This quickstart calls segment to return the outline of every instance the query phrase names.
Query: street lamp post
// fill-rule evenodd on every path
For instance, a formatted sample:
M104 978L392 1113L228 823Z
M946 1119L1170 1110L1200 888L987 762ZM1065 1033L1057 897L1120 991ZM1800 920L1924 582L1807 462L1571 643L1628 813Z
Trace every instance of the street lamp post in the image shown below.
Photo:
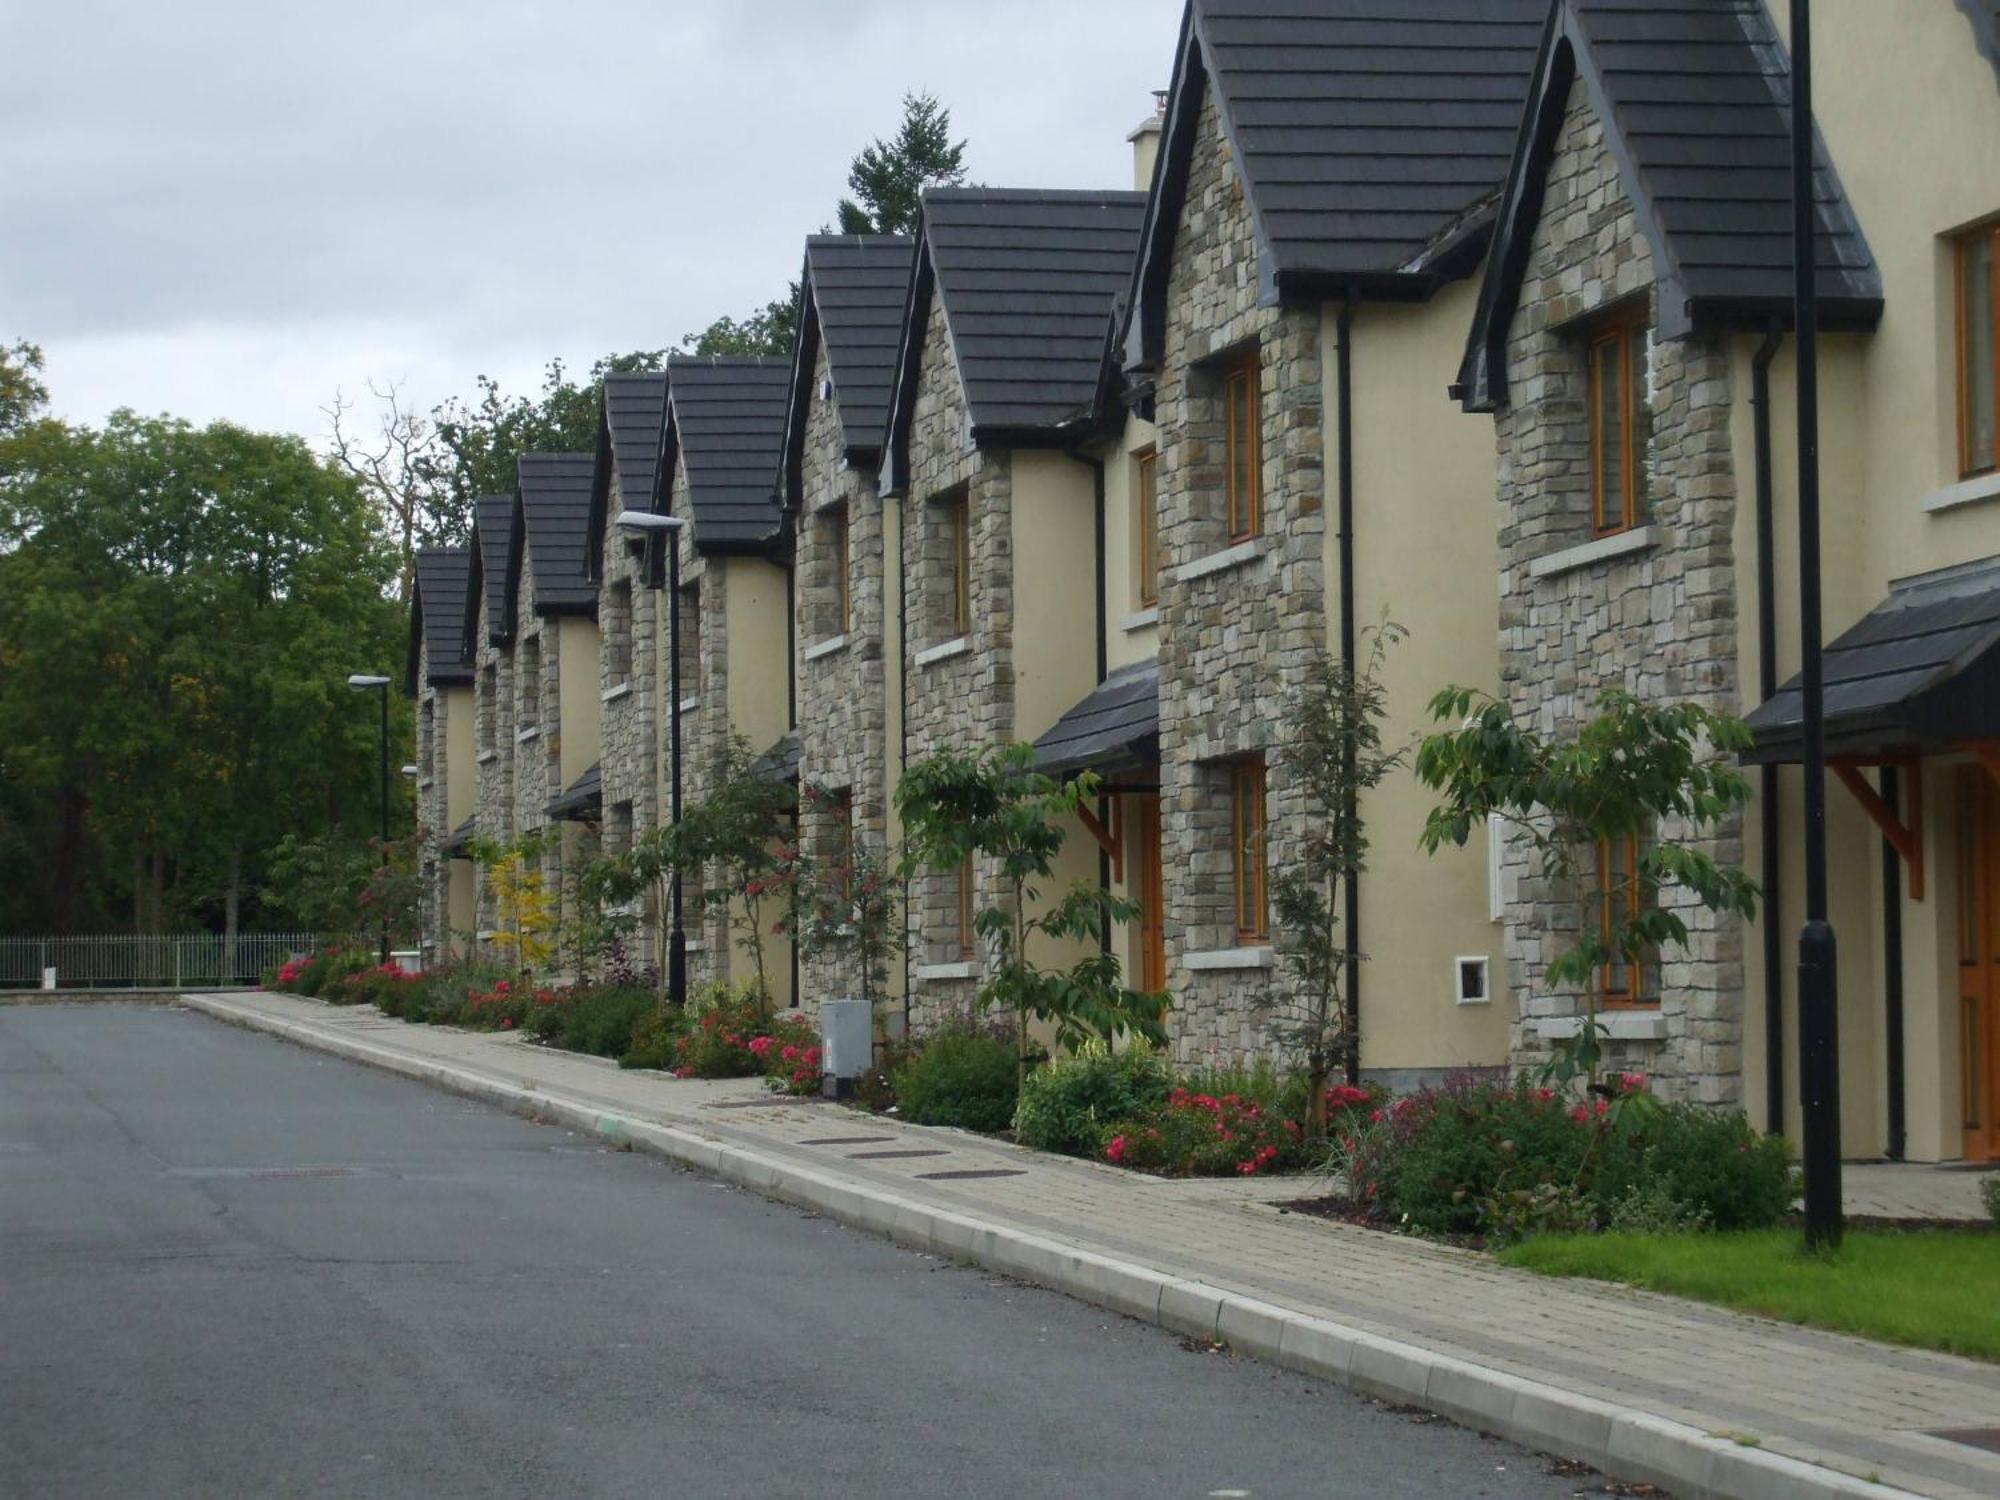
M1791 0L1791 185L1793 218L1797 420L1806 914L1798 945L1799 1027L1806 1243L1814 1249L1838 1245L1843 1227L1840 1148L1836 943L1828 906L1818 450L1816 230L1809 0Z
M347 679L347 687L357 691L378 691L380 706L380 826L381 858L386 868L388 858L389 822L389 734L388 712L390 677L367 674L351 674ZM380 962L386 965L389 960L389 935L387 910L385 905L380 913Z
M670 727L670 822L677 829L682 818L682 737L680 721L681 679L679 534L686 524L682 518L653 512L626 510L617 515L616 525L625 532L646 538L650 547L656 537L664 546L668 559L669 649L669 688L667 716ZM683 1007L686 999L686 940L683 926L682 877L677 865L670 884L670 929L667 960L668 996L674 1007ZM656 575L648 568L649 581Z

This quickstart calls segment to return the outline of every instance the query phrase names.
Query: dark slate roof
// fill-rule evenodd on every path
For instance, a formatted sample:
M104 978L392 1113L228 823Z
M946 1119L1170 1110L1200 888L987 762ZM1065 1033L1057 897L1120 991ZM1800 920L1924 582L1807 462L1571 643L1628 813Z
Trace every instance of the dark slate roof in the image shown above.
M468 816L459 826L452 831L445 843L444 850L448 857L455 858L469 857L468 853L470 842L475 833L476 817Z
M602 798L601 763L593 763L561 794L547 803L546 812L549 817L561 821L594 821L600 811Z
M1123 352L1127 366L1153 366L1160 357L1169 267L1205 96L1211 90L1247 195L1259 252L1259 279L1267 297L1359 296L1417 300L1474 267L1485 239L1485 208L1505 179L1548 0L1193 0L1184 16L1137 276L1137 307Z
M659 498L657 475L668 395L668 376L663 372L649 373L616 373L605 376L603 410L611 454L615 460L625 503L636 508L651 508Z
M514 623L512 586L515 512L518 498L513 495L489 495L476 498L464 627L467 637L467 657L478 643L470 638L475 631L479 604L485 603L489 644L503 644L511 638Z
M775 490L790 387L790 362L765 356L674 356L669 360L670 386L668 425L663 456L665 483L670 486L677 451L686 467L696 547L706 553L762 553L774 544L781 514Z
M1957 0L1960 9L1965 12L1973 27L1976 46L2000 74L2000 0Z
M1458 386L1467 406L1488 410L1504 398L1504 347L1542 202L1549 164L1571 84L1581 75L1651 251L1655 270L1655 319L1662 336L1678 338L1698 326L1758 326L1789 322L1792 304L1788 62L1762 0L1557 0L1542 38L1534 86L1501 204L1493 248ZM1822 326L1866 330L1880 320L1881 277L1820 140L1816 140L1817 263Z
M1829 754L1945 749L1963 740L2000 736L2000 558L1992 558L1895 583L1885 601L1827 646L1824 659L1826 739ZM1747 718L1757 743L1750 760L1786 762L1802 759L1802 696L1796 676Z
M1156 658L1114 670L1108 677L1067 712L1035 742L1035 768L1051 775L1065 775L1084 770L1115 772L1158 767L1159 755L1159 667Z
M533 574L533 605L538 613L591 613L596 607L596 586L589 575L590 517L595 460L591 454L522 454L517 461L526 557Z
M752 776L788 784L797 782L801 757L801 736L797 730L792 730L780 738L753 760L748 770Z
M925 191L917 257L901 327L894 392L885 443L884 489L896 489L918 383L920 358L933 295L942 300L975 441L1017 446L1060 441L1059 429L1089 412L1099 383L1106 328L1130 279L1147 199L1142 192L1042 191L954 188Z
M808 240L803 283L817 317L816 328L825 343L848 452L856 457L878 453L894 378L901 323L909 288L913 241L907 236L814 236ZM810 360L804 376L810 380Z
M417 674L421 647L427 648L429 686L461 685L472 681L472 672L465 650L465 617L472 555L466 548L424 548L416 553L411 608L411 635L405 689L413 695L418 689Z

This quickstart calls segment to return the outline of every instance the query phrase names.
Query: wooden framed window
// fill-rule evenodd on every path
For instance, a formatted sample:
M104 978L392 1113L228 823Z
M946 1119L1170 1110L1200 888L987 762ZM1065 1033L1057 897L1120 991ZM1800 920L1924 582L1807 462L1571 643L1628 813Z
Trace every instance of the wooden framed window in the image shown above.
M1261 756L1235 763L1230 769L1232 828L1232 858L1236 935L1239 945L1257 944L1268 940L1265 765Z
M699 580L684 583L681 591L679 627L680 645L680 691L683 701L699 696L702 686L702 600Z
M437 769L434 765L435 699L427 697L421 703L419 721L419 748L417 761L422 777L426 779L433 778Z
M849 515L844 505L828 513L826 522L831 544L830 566L833 574L834 601L833 636L843 636L849 632L851 621L851 593Z
M1616 917L1621 911L1627 922L1639 914L1645 897L1639 876L1640 842L1635 836L1616 841L1599 841L1596 851L1595 870L1600 913L1600 934L1608 946ZM1599 968L1599 1004L1604 1009L1657 1006L1657 997L1647 993L1643 963L1635 964L1614 953Z
M522 641L517 664L517 713L519 729L525 730L537 727L540 721L541 655L539 636L534 636Z
M969 491L961 490L940 502L949 551L948 596L946 600L946 621L951 637L961 637L970 633L971 625L970 593L972 566L972 541Z
M1632 529L1641 522L1645 496L1645 461L1650 438L1648 399L1649 328L1643 318L1629 317L1606 326L1590 338L1587 346L1592 512L1594 535L1604 536Z
M1957 248L1957 339L1959 466L1962 479L2000 470L2000 221L1960 237Z
M975 881L973 859L969 854L954 873L956 951L961 962L974 960L977 951L975 923Z
M605 605L603 611L603 636L607 687L616 687L629 681L632 668L632 594L630 580L620 579L605 589Z
M1223 375L1226 487L1226 522L1229 542L1238 543L1257 536L1261 528L1261 441L1260 374L1258 351L1254 349L1229 361Z
M479 748L482 752L495 750L497 737L496 726L498 714L497 697L497 665L490 664L481 669L478 693L477 723Z
M1134 541L1136 576L1136 596L1141 609L1157 605L1159 564L1157 533L1157 451L1147 449L1135 455L1133 475L1133 507L1132 526Z

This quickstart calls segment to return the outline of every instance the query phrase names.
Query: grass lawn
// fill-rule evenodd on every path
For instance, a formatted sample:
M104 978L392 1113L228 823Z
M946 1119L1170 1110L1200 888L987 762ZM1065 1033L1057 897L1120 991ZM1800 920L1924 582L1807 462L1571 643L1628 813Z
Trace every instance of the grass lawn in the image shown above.
M1850 1230L1836 1255L1806 1256L1796 1229L1763 1232L1660 1235L1613 1234L1535 1238L1499 1252L1502 1263L1550 1275L1591 1277L1718 1303L1781 1320L2000 1362L2000 1235L1944 1230L1910 1232Z

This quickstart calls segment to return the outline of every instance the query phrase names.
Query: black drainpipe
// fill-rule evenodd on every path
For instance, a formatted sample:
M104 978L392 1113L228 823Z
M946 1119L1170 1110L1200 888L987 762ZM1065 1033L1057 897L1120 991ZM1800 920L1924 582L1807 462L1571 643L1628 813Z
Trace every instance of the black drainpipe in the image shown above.
M1767 1133L1782 1136L1785 1122L1783 979L1785 968L1780 918L1780 794L1778 766L1767 763L1760 768L1759 808L1763 910L1760 927L1765 1005ZM1758 648L1760 701L1768 702L1777 691L1775 566L1769 371L1782 339L1776 326L1769 329L1752 360L1752 402L1755 455L1755 490L1758 584Z
M1882 842L1885 971L1884 980L1888 1112L1887 1155L1892 1161L1904 1160L1906 1144L1906 1092L1905 1065L1902 888L1902 867L1897 849L1885 838ZM1896 767L1886 766L1880 770L1880 796L1892 816L1901 817L1900 779ZM1912 765L1911 776L1922 775L1920 766Z
M1094 490L1094 575L1096 614L1095 627L1095 661L1096 681L1101 684L1108 676L1108 624L1106 616L1108 593L1106 557L1106 473L1103 461L1085 454L1073 454L1092 469ZM1098 860L1100 889L1108 893L1112 883L1111 856L1100 845ZM1101 916L1099 938L1101 952L1109 954L1112 948L1112 924L1108 911ZM1100 827L1110 827L1110 798L1100 795L1097 800L1097 815Z
M1336 323L1337 423L1337 530L1340 595L1339 618L1339 649L1341 664L1351 668L1356 657L1353 466L1352 461L1351 340L1354 299L1351 291L1341 304ZM1359 1084L1361 1040L1361 977L1360 906L1358 881L1351 872L1343 882L1346 959L1344 977L1351 1041L1346 1061L1346 1075L1349 1085ZM1356 769L1355 747L1348 744L1343 755L1343 775L1349 789L1341 813L1353 827L1358 814L1357 800L1352 785Z
M788 707L788 732L794 734L798 731L797 710L797 676L799 665L796 624L796 550L785 565L788 670L787 679ZM803 1000L801 957L795 936L790 943L791 996L794 1008L800 1006ZM797 823L799 777L794 776L794 841L796 845L798 832Z
M907 637L907 535L908 509L900 496L895 500L898 517L897 556L898 569L896 577L898 632L899 778L908 768L908 673L909 645ZM911 987L912 981L910 947L907 929L907 917L909 886L906 880L901 891L905 929L902 935L903 1041L909 1042L912 1002ZM887 580L886 559L886 519L891 497L884 495L878 498L883 510L885 585Z

